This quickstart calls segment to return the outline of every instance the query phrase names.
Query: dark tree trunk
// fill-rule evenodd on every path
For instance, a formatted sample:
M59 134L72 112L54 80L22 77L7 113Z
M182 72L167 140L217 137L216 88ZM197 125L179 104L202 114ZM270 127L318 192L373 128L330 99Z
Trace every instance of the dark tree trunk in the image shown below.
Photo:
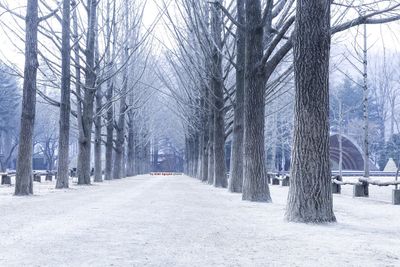
M120 108L119 117L116 129L117 136L116 139L115 152L115 156L113 172L113 179L119 179L122 177L123 159L124 146L125 136L125 110L126 112L125 96L122 96L120 102Z
M94 161L94 182L101 182L103 181L102 172L102 163L101 159L102 153L102 122L100 112L101 114L102 106L102 92L101 88L98 88L96 94L96 108L95 129L94 151L95 158Z
M95 97L96 103L95 126L94 152L94 182L103 182L102 167L102 159L101 161L102 153L102 117L101 117L103 92L100 84L96 89L96 93ZM100 61L99 44L98 35L96 34L95 62L96 66L96 76L100 75L99 69ZM98 32L98 21L96 21L95 31Z
M107 104L106 123L106 143L105 147L106 151L105 160L105 180L112 180L112 175L113 153L113 133L114 129L113 124L113 118L114 116L112 100L113 94L113 81L108 81L107 84L107 89L106 98Z
M105 157L105 180L112 180L112 175L113 153L113 130L114 132L113 121L114 116L113 107L113 102L112 102L114 87L114 83L113 79L107 80L106 101L106 106L107 110L106 117L106 141L105 148L106 152ZM115 38L116 34L114 29L113 34L111 31L112 25L115 30L114 15L113 18L113 22L110 21L111 5L109 0L107 0L107 9L106 30L107 36L111 39L111 33L113 36L114 40L113 44L115 45ZM111 54L110 48L111 44L109 43L106 51L107 73L110 76L113 68L112 58L115 58ZM115 48L112 52L114 53Z
M124 71L123 78L123 82L122 87L120 93L119 112L118 121L116 127L116 135L115 156L113 174L113 179L119 179L123 177L125 172L124 155L125 131L125 113L127 109L126 101L126 97L128 84L128 68L129 64L127 64ZM128 60L129 56L129 51L128 53L129 45L129 29L128 8L128 4L125 0L125 8L126 12L125 17L125 33L124 56L125 60Z
M148 134L147 134L145 138L146 138L146 143L144 151L144 173L146 173L146 174L150 172L151 160L151 155L150 157L151 151L151 147Z
M199 132L200 131L196 130L194 138L194 143L193 156L192 156L194 160L193 161L194 166L193 167L193 177L197 177L199 165L199 155L200 137Z
M203 137L202 146L200 148L203 155L202 158L202 165L201 163L202 173L201 179L204 183L208 181L208 164L209 160L208 155L207 145L209 141L209 137L208 124L207 120L208 118L208 106L207 102L208 96L208 92L207 88L204 88L204 95L205 93L204 100L204 112L202 116L203 116L203 134L202 139Z
M208 183L213 185L214 181L214 131L214 108L213 104L211 104L209 117L208 128L209 133L208 150ZM210 103L214 103L214 97L212 93L210 95Z
M69 143L70 121L70 113L71 109L70 102L70 81L71 77L70 66L70 58L71 54L70 49L70 9L71 5L70 0L63 0L62 34L62 67L61 88L60 117L58 153L58 166L56 188L59 189L69 187Z
M205 142L206 126L206 119L204 109L205 111L205 105L206 97L204 91L202 93L202 97L200 103L200 111L201 111L199 115L200 125L198 132L199 130L199 137L198 158L198 167L197 178L202 181L205 181L204 167L205 153L205 149L204 151L205 146Z
M36 96L36 83L38 63L37 55L38 53L37 44L38 22L39 24L38 13L38 0L28 0L26 18L25 61L24 73L23 92L22 108L20 130L16 175L15 195L26 195L33 194L32 171L33 134L35 118Z
M116 128L116 132L117 136L116 138L115 153L115 158L113 172L113 179L120 179L122 176L124 166L123 161L124 146L125 136L125 122L126 102L127 80L127 70L123 79L124 79L122 88L121 93L122 94L119 105L120 105L118 121Z
M297 0L294 44L295 101L294 136L293 140L291 177L286 216L287 220L297 222L309 222L318 223L335 221L333 210L331 186L331 175L329 151L329 78L330 34L330 0L315 1Z
M131 108L128 112L128 125L127 156L127 176L134 176L135 174L135 145L134 116L134 112ZM129 99L129 106L133 107L134 101L133 94L131 93L130 92Z
M265 164L264 131L264 124L265 102L264 98L265 76L263 68L258 66L261 58L263 57L263 32L261 10L261 5L259 0L246 0L246 25L248 25L246 32L246 61L245 65L246 69L245 73L244 114L244 157L242 199L252 201L271 202L270 194L266 175Z
M222 16L220 8L216 4L212 7L211 30L214 42L214 46L212 52L212 87L215 97L214 133L214 187L227 187L227 178L225 172L225 139L224 116L224 97L222 67L222 57L220 53L222 50L222 41L221 37L222 31Z
M158 156L159 150L158 145L158 141L157 137L154 137L153 140L153 152L152 165L152 169L153 171L157 171L158 165Z
M97 21L96 16L97 0L87 0L88 20L88 26L86 50L85 52L86 56L85 77L84 95L82 109L82 118L80 127L81 127L79 139L78 168L77 167L78 177L78 184L82 185L91 183L90 173L91 175L91 145L94 104L94 100L96 89L95 51L96 29L95 25Z
M244 94L245 78L244 74L245 58L245 33L242 29L238 28L236 32L237 53L236 60L237 69L236 70L236 94L234 110L234 118L231 157L229 187L228 186L230 192L242 192L243 178L243 154L244 116L243 112L244 110ZM237 12L238 22L243 25L245 24L244 0L237 0Z
M123 151L122 156L123 154L122 161L121 176L121 178L125 178L127 177L126 172L126 148L124 144L123 149Z
M77 121L79 133L79 136L81 136L82 126L81 128L82 122L82 109L81 76L80 55L80 51L79 38L80 40L78 29L78 21L77 10L75 7L72 15L73 33L73 40L74 44L73 49L74 53L75 71L75 85L77 108L76 106L77 112ZM76 1L73 1L74 5L76 5ZM77 170L77 164L75 167ZM79 144L79 139L78 141L78 146ZM76 176L76 171L75 174Z

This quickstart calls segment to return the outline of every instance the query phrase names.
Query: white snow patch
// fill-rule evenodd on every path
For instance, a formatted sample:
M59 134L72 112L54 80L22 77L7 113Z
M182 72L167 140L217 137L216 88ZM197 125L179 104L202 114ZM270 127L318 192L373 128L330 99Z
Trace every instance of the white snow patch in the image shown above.
M0 186L0 266L341 266L400 266L400 228L400 207L368 199L355 199L345 193L334 197L334 208L339 223L324 225L313 225L288 223L283 220L288 187L270 186L274 204L243 202L240 194L232 194L223 189L217 189L185 176L171 176L163 177L146 175L81 187L74 186L72 190L53 191L54 183L35 184L36 197L14 197L10 188Z

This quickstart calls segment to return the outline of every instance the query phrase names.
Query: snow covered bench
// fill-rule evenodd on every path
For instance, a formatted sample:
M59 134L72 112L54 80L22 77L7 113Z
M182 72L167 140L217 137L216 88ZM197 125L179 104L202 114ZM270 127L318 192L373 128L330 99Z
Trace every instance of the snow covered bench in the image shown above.
M369 185L382 186L395 186L392 192L392 205L400 205L400 191L397 186L400 185L400 181L396 180L392 181L386 181L374 180L370 178L361 177L356 180L358 181L350 181L344 182L338 174L337 176L332 177L332 193L340 194L341 190L341 186L348 185L353 185L353 197L369 197Z
M11 185L11 176L7 173L0 173L1 177L1 185Z

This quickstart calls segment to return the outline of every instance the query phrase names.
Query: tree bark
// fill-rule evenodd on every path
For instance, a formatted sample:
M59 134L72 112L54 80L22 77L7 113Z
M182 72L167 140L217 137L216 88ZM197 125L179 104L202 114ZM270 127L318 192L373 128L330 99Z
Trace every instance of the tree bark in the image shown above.
M23 85L23 94L21 120L20 128L18 154L17 163L16 176L15 195L26 195L33 194L32 169L33 138L36 104L36 83L38 63L37 55L38 53L37 43L38 25L39 21L38 16L38 0L28 0L26 17L25 21L26 25L25 54L24 80Z
M125 165L123 160L124 156L125 130L125 115L127 108L126 102L126 98L128 83L128 64L125 68L123 76L123 83L120 94L119 111L118 121L116 127L116 133L115 158L113 172L113 179L119 179L123 176ZM129 56L128 50L129 48L128 44L129 40L128 35L129 29L129 25L128 14L127 12L125 19L125 37L124 58L127 60ZM128 13L127 2L125 2L126 10Z
M96 92L95 99L96 103L95 126L94 152L94 182L103 182L102 167L102 117L101 117L103 92L101 84L96 88ZM100 59L99 44L98 36L96 33L95 50L96 77L100 75L99 68L100 63ZM98 31L98 21L96 21L96 25L95 30L97 34Z
M213 185L214 181L214 153L214 108L213 104L211 104L209 112L210 112L209 117L208 129L209 133L208 150L208 183ZM214 103L214 96L211 92L210 95L210 103Z
M245 33L242 29L238 27L236 33L237 54L236 59L236 63L237 67L236 72L236 93L234 111L234 119L232 137L231 164L229 184L228 188L230 192L235 192L242 193L243 177L243 156L244 118L244 94L245 78L244 74L245 58ZM237 12L238 22L243 25L245 24L245 19L244 0L237 0Z
M159 150L158 143L158 139L159 138L155 137L153 139L153 152L152 167L152 171L157 171L158 165L158 156Z
M81 128L79 138L78 166L77 170L78 174L78 185L90 184L91 180L90 176L91 172L91 143L93 120L94 99L96 91L96 81L95 58L95 44L96 36L95 25L97 21L96 16L97 0L87 0L88 20L88 25L86 49L85 53L86 55L85 77L84 96L82 108L82 120L79 126Z
M331 187L331 172L329 152L329 78L330 34L330 5L331 1L327 0L316 1L298 0L296 8L295 34L293 48L294 58L295 92L294 140L292 155L291 179L286 214L286 220L296 222L317 223L332 222L336 220L333 211L333 205Z
M106 117L106 143L105 148L106 152L105 157L105 180L112 180L113 151L113 133L114 129L113 125L114 113L112 100L113 96L114 86L114 80L111 78L107 80L106 101L106 106L107 110ZM111 22L115 27L114 23L114 15L113 18L113 22L110 21L111 5L109 0L107 0L107 8L106 31L108 38L111 38ZM106 51L107 73L110 76L112 71L113 66L112 59L115 55L111 56L111 52L110 50L111 44L109 44ZM115 31L114 29L113 34L115 42ZM114 41L113 43L115 45Z
M201 163L202 173L201 179L204 183L208 181L208 168L209 158L208 152L207 145L209 141L209 137L208 124L210 122L207 122L208 116L208 107L207 100L208 96L207 92L208 92L207 88L205 88L205 95L203 120L203 124L204 128L202 130L204 134L203 133L202 139L203 137L202 145L203 146L199 148L202 150L203 157L202 155L202 165Z
M364 31L363 38L363 92L363 117L364 123L363 127L364 137L363 143L364 153L364 177L369 178L369 108L368 97L369 99L368 90L368 83L367 60L367 49L368 51L367 42L367 36L366 23L363 26Z
M61 88L60 117L58 153L58 164L56 189L69 188L69 144L70 122L70 114L71 110L70 101L70 81L71 77L70 66L70 58L71 54L70 49L70 9L71 5L70 0L63 0L62 30L62 48L61 52L62 56L62 67Z
M100 112L101 114L102 106L102 92L101 88L98 88L96 94L96 107L95 128L94 153L95 157L94 162L94 182L103 182L102 167L102 159L101 161L102 153L102 122Z
M128 125L127 156L127 176L134 176L135 174L135 141L134 116L134 112L131 108L128 112ZM129 99L128 104L132 107L134 103L134 97L132 91L129 95Z
M222 67L222 56L219 51L222 51L222 41L221 37L222 31L222 16L220 8L216 5L213 5L212 9L211 24L211 31L214 42L214 46L212 52L212 87L215 98L214 127L214 187L227 187L227 180L225 170L225 139L224 116L224 97Z
M258 66L261 58L263 57L263 31L261 13L261 4L259 0L246 0L246 25L248 25L246 32L246 59L244 104L244 145L243 190L242 199L252 201L271 202L271 199L266 175L265 162L264 133L264 127L265 99L264 101L265 75L263 69Z

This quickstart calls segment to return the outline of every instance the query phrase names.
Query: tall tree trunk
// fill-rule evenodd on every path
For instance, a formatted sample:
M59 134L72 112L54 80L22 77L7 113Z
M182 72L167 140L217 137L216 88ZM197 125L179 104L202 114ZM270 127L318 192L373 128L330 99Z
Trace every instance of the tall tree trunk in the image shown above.
M126 163L127 159L126 156L126 146L124 145L123 147L123 151L122 156L123 154L122 161L121 174L121 178L126 178L127 176Z
M120 179L123 175L125 165L123 161L124 155L125 129L125 113L127 109L126 101L126 97L128 84L128 63L124 70L123 79L123 83L120 94L121 95L119 105L119 112L118 121L116 127L116 136L115 157L113 175L113 179ZM128 46L129 39L128 35L129 31L128 6L127 2L125 1L126 14L125 15L125 38L124 57L126 61L129 57Z
M135 145L134 116L134 112L132 108L128 111L128 130L127 151L127 176L134 176L135 174ZM132 91L129 95L129 99L128 103L131 108L134 104L134 97Z
M107 80L106 103L107 110L106 117L106 143L105 148L106 152L105 159L105 180L112 180L113 151L113 134L114 128L113 121L114 117L113 102L112 102L114 87L114 81L111 77ZM112 22L110 20L111 7L110 0L107 0L107 12L106 27L106 31L108 38L111 38L111 35L113 35L114 42L113 43L113 48L115 45L115 41L116 37L115 30L115 2L114 5L114 13L113 17ZM113 67L112 58L114 58L114 53L115 49L114 48L112 57L110 49L111 45L110 42L107 47L106 53L107 71L107 75L111 76L112 69ZM114 31L111 33L111 25L112 23Z
M94 153L94 182L101 182L103 181L102 168L102 159L101 161L102 153L102 119L100 114L102 109L102 89L101 87L97 89L96 96L96 107L95 128Z
M61 51L62 61L61 93L60 110L60 119L58 147L58 166L56 188L59 189L69 187L69 144L70 122L70 113L71 109L70 102L70 81L71 77L70 64L70 58L71 54L70 49L70 11L71 5L70 0L63 0L62 30L62 47Z
M364 150L364 177L369 178L369 122L368 93L368 83L367 60L367 49L368 51L367 42L367 33L366 24L364 24L363 27L364 31L363 38L363 90L363 114L364 124L363 128L364 134L363 146Z
M200 136L199 131L197 128L195 131L195 135L193 155L194 160L193 177L197 178L198 171L200 164L199 154L200 140Z
M26 18L25 59L22 108L17 163L16 176L15 195L26 195L33 194L32 170L33 135L35 118L36 96L36 83L38 63L37 55L38 53L37 43L38 25L39 21L38 16L38 0L28 0Z
M244 74L245 58L245 33L242 29L238 27L236 33L236 40L237 48L236 63L237 67L236 72L236 94L234 110L234 116L231 157L231 166L229 184L228 188L230 192L242 192L243 178L243 151L244 123L244 116L243 112L244 108L244 94L245 78ZM237 14L238 22L243 25L245 24L245 19L244 0L237 0Z
M264 131L264 124L265 102L264 98L265 76L263 69L257 66L263 55L263 31L261 13L261 4L259 0L246 0L246 25L248 25L246 32L246 60L244 104L244 145L243 190L242 199L252 201L271 202L271 199L266 175L265 164Z
M297 222L311 222L315 223L332 222L336 220L333 211L333 205L331 187L331 173L329 151L329 78L330 34L330 0L313 1L303 0L298 0L296 8L295 34L293 48L294 58L295 94L294 140L292 154L291 179L286 214L286 220Z
M208 150L208 183L213 185L214 181L214 153L214 111L215 109L213 104L211 104L209 112L210 112L209 117L208 129L209 133ZM214 94L210 92L210 103L213 103L214 103Z
M103 92L100 84L96 89L96 93L95 97L96 103L95 125L94 153L94 182L103 182L102 171L102 130L102 117L101 117ZM100 62L99 43L98 36L96 33L96 39L95 46L96 44L95 53L96 76L100 76L99 65L100 67ZM96 22L96 27L95 31L98 32L98 19Z
M78 134L79 136L83 135L81 126L82 124L82 102L81 77L80 54L80 48L79 41L80 37L78 30L78 21L77 10L75 7L72 15L73 29L73 40L74 44L73 48L74 52L75 72L75 84L76 98L77 108L76 106L77 114ZM74 5L76 5L76 2L74 1ZM79 145L79 138L78 140L78 147ZM76 168L78 164L78 161L77 163Z
M113 173L113 179L120 179L122 175L123 161L124 144L125 138L125 117L126 105L125 101L126 97L122 96L120 100L120 108L118 120L116 128L116 129L117 138L116 136L115 154ZM126 85L123 85L123 89L121 93L125 95L126 89ZM126 83L124 80L124 84ZM125 76L124 79L126 78Z
M205 129L204 116L204 112L202 112L204 109L204 101L205 103L204 95L202 95L200 102L200 107L199 118L200 126L198 130L199 134L198 154L198 164L197 173L196 177L200 180L203 181L204 174L203 173L204 153L204 149L203 151L204 145L204 139Z
M145 162L145 168L144 173L146 173L146 174L150 172L151 158L150 156L151 152L151 147L148 134L146 136L146 141L144 158L145 158L144 164Z
M157 171L158 165L158 156L159 150L158 143L158 139L157 137L153 137L153 152L152 167L152 171Z
M209 162L207 145L208 145L209 140L208 121L207 123L208 115L208 106L207 102L208 96L208 91L206 87L205 89L205 95L203 119L203 126L204 126L202 130L204 132L203 137L202 147L199 148L202 150L203 157L202 155L202 166L201 164L202 171L202 175L201 179L204 183L208 181L208 164Z
M138 131L135 135L135 174L141 174L141 139L141 135ZM186 168L186 172L187 174L187 170Z
M113 95L113 82L108 80L107 85L106 99L107 103L106 124L106 143L105 148L106 152L105 159L105 180L111 180L112 178L113 153L113 132L114 134L113 119L114 116L112 99Z
M85 78L84 95L82 109L82 115L81 129L79 137L78 169L77 167L78 177L78 184L91 184L91 177L90 179L91 170L90 165L91 161L91 143L94 106L94 99L96 91L96 81L95 58L95 51L96 29L95 25L97 21L96 17L97 0L87 0L88 20L88 25L86 49L85 53L86 55Z
M338 140L339 144L339 176L342 177L343 161L343 147L342 143L343 127L343 109L342 111L343 105L341 100L339 100L339 136Z
M212 6L211 30L214 42L214 45L212 53L212 87L215 97L214 135L214 187L227 187L227 179L225 171L225 139L224 116L224 97L222 67L222 57L220 53L222 50L222 41L221 37L222 31L222 16L220 8L216 5Z
M391 115L390 120L390 139L393 136L394 132L395 117L396 111L395 112L396 104L396 96L394 93L391 97L390 102Z

